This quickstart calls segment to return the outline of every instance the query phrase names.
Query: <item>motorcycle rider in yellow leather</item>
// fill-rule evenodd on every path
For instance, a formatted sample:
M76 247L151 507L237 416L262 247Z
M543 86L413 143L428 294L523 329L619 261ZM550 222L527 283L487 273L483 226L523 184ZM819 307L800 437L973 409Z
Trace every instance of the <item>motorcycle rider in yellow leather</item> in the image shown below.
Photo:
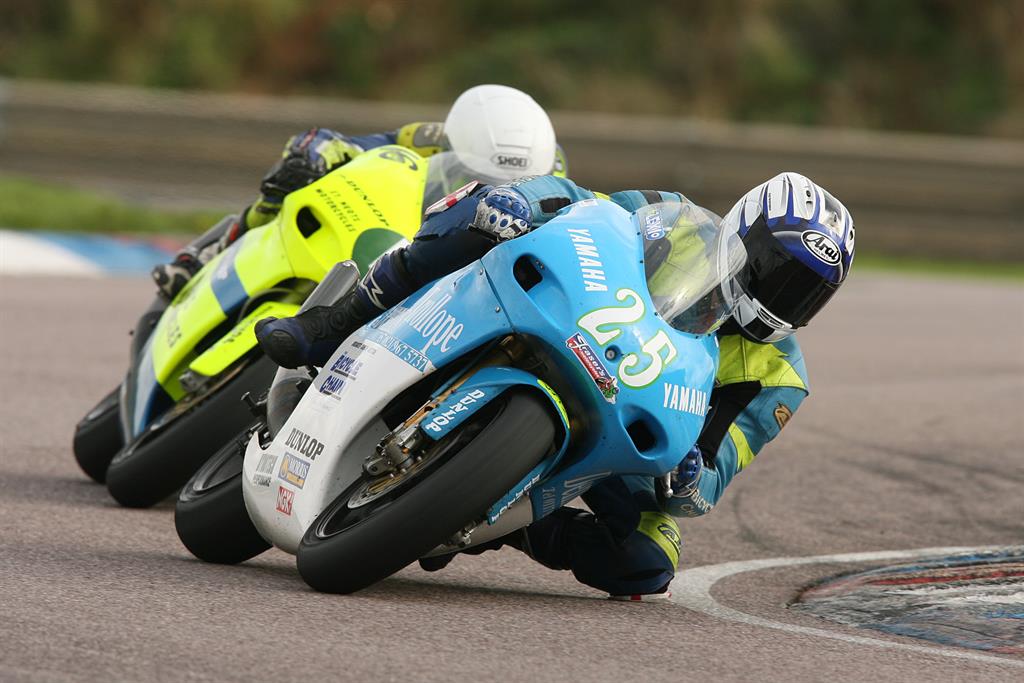
M309 184L368 150L387 145L401 145L425 157L448 149L489 160L497 172L507 174L509 179L525 175L545 175L568 176L565 154L556 143L554 131L547 114L529 95L513 88L499 85L480 85L465 91L453 104L444 122L413 122L389 132L351 136L326 128L313 128L295 135L287 141L280 159L270 168L261 181L259 198L237 215L228 216L180 251L171 262L156 266L151 274L162 296L170 301L202 266L248 230L265 224L277 215L285 195Z

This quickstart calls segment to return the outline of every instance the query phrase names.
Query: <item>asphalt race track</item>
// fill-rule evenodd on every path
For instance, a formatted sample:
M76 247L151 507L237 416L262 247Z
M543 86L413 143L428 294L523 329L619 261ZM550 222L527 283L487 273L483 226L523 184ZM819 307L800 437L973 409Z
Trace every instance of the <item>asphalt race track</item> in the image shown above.
M683 570L672 602L636 604L609 602L563 573L550 572L511 550L460 559L435 575L412 568L353 597L316 595L301 582L290 557L275 550L237 568L195 562L176 539L170 501L153 510L121 510L77 469L70 448L73 425L120 378L127 355L127 330L153 293L143 279L0 278L0 606L0 681L355 681L736 681L1003 681L1024 679L1024 658L951 647L835 623L786 607L803 587L831 575L892 563L900 550L1021 544L1024 461L1019 435L1024 391L1024 287L1014 284L910 278L856 272L835 302L801 338L811 375L813 395L775 443L731 487L721 505L705 518L684 523ZM750 561L828 555L806 563Z

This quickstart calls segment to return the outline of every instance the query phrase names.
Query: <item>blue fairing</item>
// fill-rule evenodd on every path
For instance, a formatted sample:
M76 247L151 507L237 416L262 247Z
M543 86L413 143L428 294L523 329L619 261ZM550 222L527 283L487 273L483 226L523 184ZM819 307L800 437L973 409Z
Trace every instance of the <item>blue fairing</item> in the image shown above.
M614 473L657 476L671 470L695 442L704 421L718 360L718 346L715 336L698 337L675 330L657 315L646 286L642 239L628 213L607 200L587 200L568 207L559 216L529 234L494 247L484 258L426 287L373 322L365 335L416 368L428 372L513 331L528 339L547 360L554 376L539 377L554 386L584 427L574 430L571 444L560 465L529 491L536 518L545 515L587 490L593 483Z
M133 439L142 433L155 416L154 410L159 405L165 407L173 403L156 379L153 362L151 338L146 343L140 353L130 378L128 393L129 400L127 416L127 423L130 433L126 435L129 439Z

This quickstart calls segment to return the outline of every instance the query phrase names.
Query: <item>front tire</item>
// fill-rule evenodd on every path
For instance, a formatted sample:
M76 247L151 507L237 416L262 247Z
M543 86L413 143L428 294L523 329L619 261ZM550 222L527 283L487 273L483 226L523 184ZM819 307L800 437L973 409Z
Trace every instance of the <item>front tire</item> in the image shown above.
M253 420L252 412L240 399L246 392L257 395L270 385L277 367L271 360L261 356L201 403L157 432L143 436L141 441L130 444L113 458L106 475L108 491L123 506L140 508L154 505L180 489L189 479L226 441L234 436Z
M222 564L236 564L252 558L270 548L270 544L258 533L246 509L242 487L242 467L249 429L239 439L235 439L212 456L183 487L177 501L175 512L175 525L179 538L188 550L201 561Z
M90 478L98 483L104 483L108 467L113 458L124 445L120 421L119 401L120 385L101 400L76 426L73 441L73 452L78 465Z
M348 505L365 491L365 476L337 497L307 530L297 552L298 569L305 582L319 592L353 593L393 574L442 543L473 520L479 519L489 506L506 493L551 451L557 429L543 397L532 391L513 390L504 394L440 443L451 447L422 473L381 496L355 508Z

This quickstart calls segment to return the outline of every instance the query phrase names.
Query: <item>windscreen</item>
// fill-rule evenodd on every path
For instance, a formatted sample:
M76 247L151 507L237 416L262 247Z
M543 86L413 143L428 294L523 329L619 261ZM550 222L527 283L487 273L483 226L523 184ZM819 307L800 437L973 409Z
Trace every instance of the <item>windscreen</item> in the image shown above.
M734 227L723 226L720 217L684 199L678 202L664 202L643 207L633 214L633 220L644 241L645 269L649 291L658 313L677 330L697 335L708 334L716 330L730 315L740 293L733 279L746 261L746 251Z
M428 160L429 165L423 204L423 210L472 181L477 181L482 184L499 185L520 177L514 173L504 172L488 160L478 157L452 151L446 151L431 156Z

